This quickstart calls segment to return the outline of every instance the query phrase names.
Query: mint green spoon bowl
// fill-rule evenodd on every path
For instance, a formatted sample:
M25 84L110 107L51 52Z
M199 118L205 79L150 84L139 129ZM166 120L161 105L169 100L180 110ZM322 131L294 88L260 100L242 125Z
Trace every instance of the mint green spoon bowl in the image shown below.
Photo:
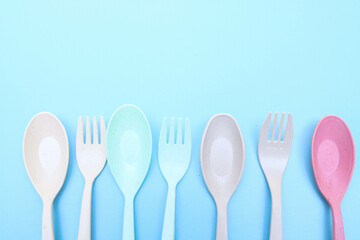
M152 151L152 140L151 131L146 116L137 106L131 105L123 105L116 110L109 121L107 133L106 146L108 163L112 173L118 185L124 196L125 202L123 229L123 240L135 240L134 221L134 199L147 174L150 163Z

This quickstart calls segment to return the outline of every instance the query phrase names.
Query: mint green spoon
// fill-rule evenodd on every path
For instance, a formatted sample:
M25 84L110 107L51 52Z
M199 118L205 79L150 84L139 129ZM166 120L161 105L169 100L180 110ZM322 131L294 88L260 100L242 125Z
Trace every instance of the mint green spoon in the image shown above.
M134 200L135 196L143 182L148 170L150 164L152 149L152 140L151 131L146 116L137 106L131 105L123 105L115 111L110 120L108 126L106 144L108 163L112 173L117 183L125 198L125 203L123 227L123 240L135 240L134 223Z

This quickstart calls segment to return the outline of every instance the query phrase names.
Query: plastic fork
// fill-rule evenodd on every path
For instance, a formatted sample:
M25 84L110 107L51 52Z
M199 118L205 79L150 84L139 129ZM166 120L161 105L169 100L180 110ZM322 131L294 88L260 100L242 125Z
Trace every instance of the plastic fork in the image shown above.
M178 183L187 171L190 162L191 154L191 132L189 119L185 120L184 140L182 134L182 119L178 118L177 137L175 143L175 118L171 118L169 134L169 139L167 142L167 120L166 116L163 120L159 141L158 159L161 171L168 184L168 193L167 197L162 235L161 240L173 240L175 237L175 203L176 187Z
M103 169L106 162L106 146L105 142L106 136L106 130L105 123L103 117L100 118L101 137L99 142L96 117L93 117L93 142L91 142L91 138L90 121L89 117L86 117L86 140L84 144L83 125L83 119L80 115L78 123L76 147L76 154L78 165L83 176L85 180L85 185L83 195L80 218L78 238L80 240L91 240L91 198L93 182Z
M258 146L258 151L259 161L269 186L271 194L272 202L271 224L270 229L270 240L282 240L282 220L281 197L281 185L282 177L286 167L290 154L293 135L293 126L292 115L290 112L288 115L287 123L283 140L281 139L285 116L285 113L282 113L277 137L275 138L276 127L277 125L278 113L275 113L273 125L271 133L271 140L268 139L272 113L269 113L261 129Z

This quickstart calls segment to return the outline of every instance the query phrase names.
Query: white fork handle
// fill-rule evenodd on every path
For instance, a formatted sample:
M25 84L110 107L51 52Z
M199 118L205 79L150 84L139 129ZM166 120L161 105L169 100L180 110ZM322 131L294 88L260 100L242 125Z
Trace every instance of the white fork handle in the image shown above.
M86 180L85 183L82 201L80 219L78 236L78 240L90 240L91 238L91 201L92 189L93 181L89 180Z
M271 218L270 235L270 240L282 240L282 217L281 196L281 182L277 184L276 188L272 188L271 190L272 206Z
M52 214L52 205L53 201L45 200L43 200L43 207L42 226L42 240L54 240L53 219Z
M228 238L227 219L227 203L223 203L221 204L217 204L217 219L216 236L216 240L227 240Z
M161 239L164 240L174 240L175 238L175 204L176 190L176 186L170 185L168 185L168 191L166 204L164 220Z

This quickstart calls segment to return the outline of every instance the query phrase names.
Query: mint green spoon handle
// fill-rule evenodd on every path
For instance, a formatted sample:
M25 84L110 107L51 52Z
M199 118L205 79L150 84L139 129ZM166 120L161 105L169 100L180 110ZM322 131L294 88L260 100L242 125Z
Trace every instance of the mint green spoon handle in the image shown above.
M134 224L134 198L125 198L124 218L123 225L123 240L133 240L135 239Z
M169 185L168 190L166 205L165 212L163 227L162 234L162 240L174 240L175 236L175 200L176 186L173 186Z

